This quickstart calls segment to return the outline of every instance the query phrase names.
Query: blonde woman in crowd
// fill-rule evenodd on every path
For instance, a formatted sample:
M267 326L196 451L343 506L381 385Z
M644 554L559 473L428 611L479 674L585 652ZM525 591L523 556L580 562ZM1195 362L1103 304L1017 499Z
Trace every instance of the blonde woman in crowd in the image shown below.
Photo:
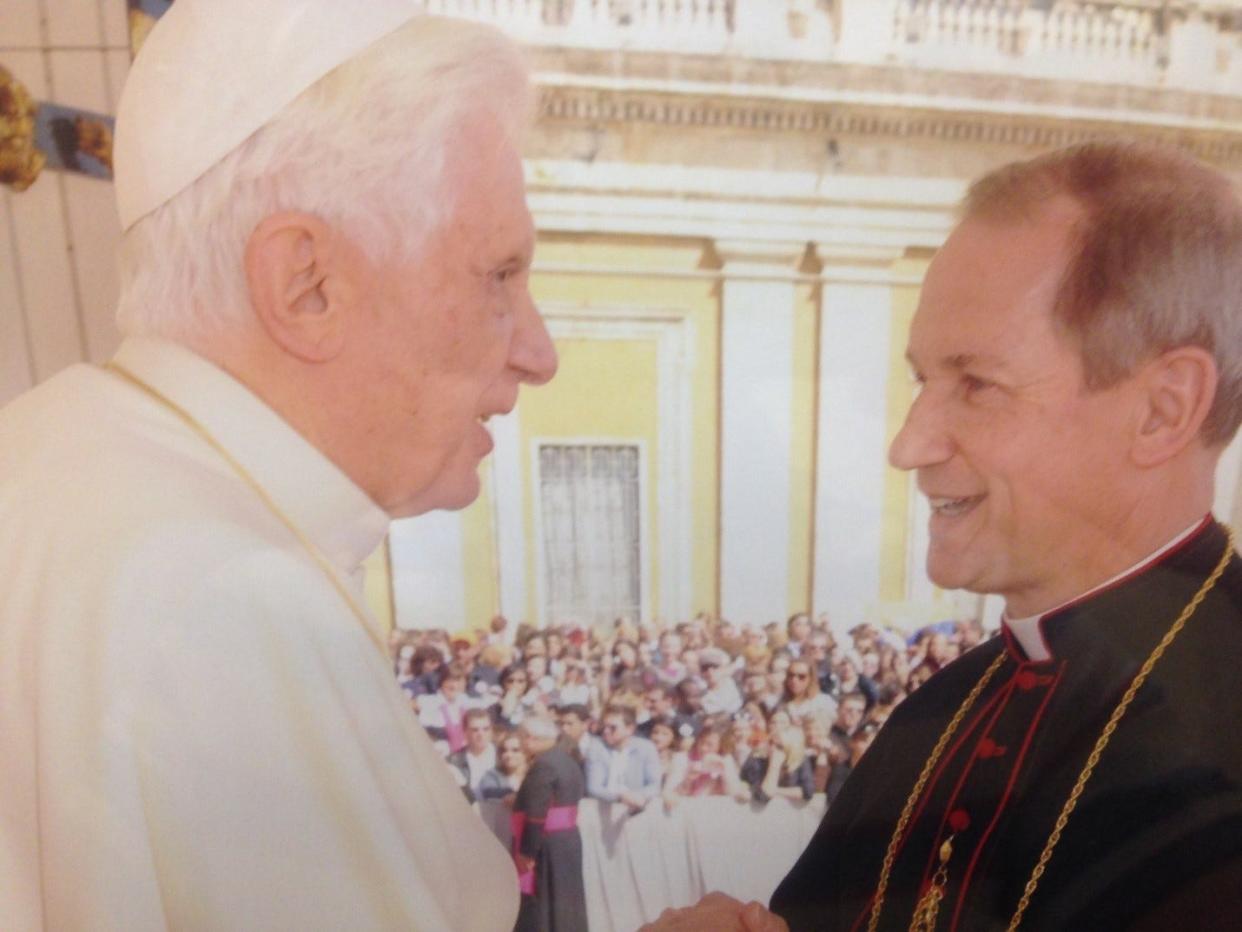
M743 767L741 776L752 788L755 801L766 802L773 798L807 801L814 794L814 762L806 755L806 746L802 728L796 724L773 728L766 758L755 754Z
M793 723L799 724L808 717L815 715L831 717L835 716L836 704L830 697L820 691L817 674L810 660L796 659L790 663L786 672L781 707L785 709Z

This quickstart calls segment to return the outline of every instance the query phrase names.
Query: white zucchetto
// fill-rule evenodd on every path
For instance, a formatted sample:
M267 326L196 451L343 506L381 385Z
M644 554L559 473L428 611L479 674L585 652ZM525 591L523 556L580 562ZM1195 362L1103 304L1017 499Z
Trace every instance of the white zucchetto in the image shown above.
M132 65L119 102L114 143L115 190L122 228L126 230L190 185L324 75L422 12L418 0L367 0L357 3L340 0L177 0L150 33Z

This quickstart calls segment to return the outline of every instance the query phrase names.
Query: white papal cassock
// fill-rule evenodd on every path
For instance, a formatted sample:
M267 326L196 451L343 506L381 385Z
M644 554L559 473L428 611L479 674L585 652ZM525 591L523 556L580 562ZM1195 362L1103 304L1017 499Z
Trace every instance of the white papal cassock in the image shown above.
M466 803L393 681L387 659L301 545L218 455L169 411L111 372L77 365L0 411L0 927L7 932L30 930L401 929L508 930L517 915L517 884L507 855ZM362 560L379 545L389 519L330 462L238 382L182 348L158 341L130 340L117 360L189 411L258 479L279 506L320 549L361 604Z

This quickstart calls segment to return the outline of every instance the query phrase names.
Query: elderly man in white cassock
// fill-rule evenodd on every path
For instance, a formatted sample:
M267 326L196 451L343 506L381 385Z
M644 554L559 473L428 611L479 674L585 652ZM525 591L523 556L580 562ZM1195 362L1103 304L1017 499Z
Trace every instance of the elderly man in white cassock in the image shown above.
M479 493L478 465L492 447L485 420L514 408L520 384L548 381L557 357L527 287L534 240L518 149L531 102L527 72L514 46L492 29L420 15L412 0L179 0L154 29L134 64L119 107L115 183L124 234L121 350L104 366L75 365L0 411L0 925L4 930L305 929L499 930L512 928L519 900L513 863L469 808L393 681L383 639L363 602L361 561L381 543L391 518L468 505Z

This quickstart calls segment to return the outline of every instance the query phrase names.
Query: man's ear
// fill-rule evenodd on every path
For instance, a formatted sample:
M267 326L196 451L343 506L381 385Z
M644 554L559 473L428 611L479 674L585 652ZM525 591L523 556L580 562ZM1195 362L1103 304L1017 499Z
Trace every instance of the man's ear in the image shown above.
M323 362L334 358L340 351L344 340L345 310L343 303L348 293L346 271L337 235L332 227L314 215L293 211L285 211L268 216L253 231L246 244L244 262L247 283L252 307L269 337L288 353L306 362Z
M1167 351L1144 365L1137 375L1141 389L1139 399L1141 406L1138 427L1133 439L1132 457L1139 466L1154 466L1171 459L1196 440L1215 398L1218 376L1214 359L1206 349L1196 346L1183 346Z

